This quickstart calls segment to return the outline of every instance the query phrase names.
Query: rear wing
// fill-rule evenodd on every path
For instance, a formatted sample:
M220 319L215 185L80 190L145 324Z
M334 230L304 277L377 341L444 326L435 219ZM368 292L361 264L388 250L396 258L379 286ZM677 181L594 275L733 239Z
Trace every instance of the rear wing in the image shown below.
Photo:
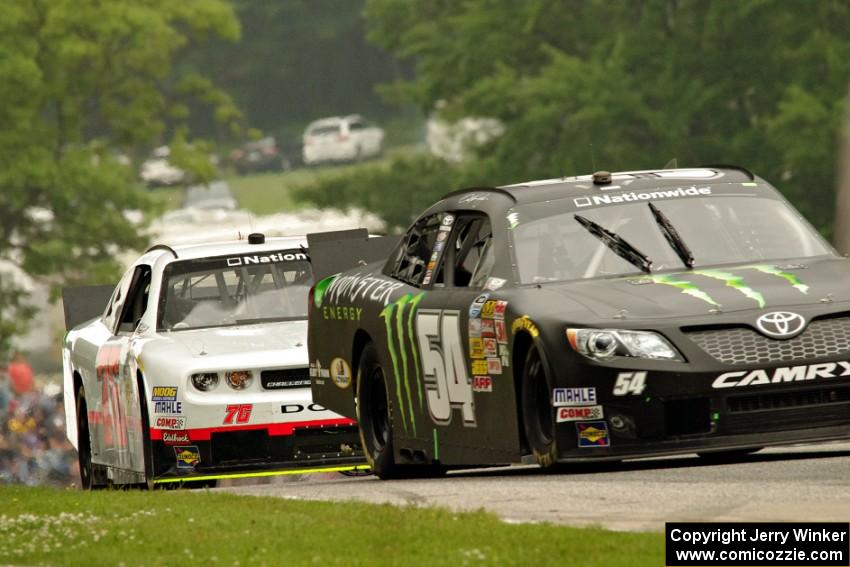
M62 295L66 330L70 330L85 322L101 315L104 311L115 288L115 285L92 285L67 288L63 288Z
M327 277L358 266L364 266L371 263L388 258L400 241L400 236L370 237L366 228L358 229L308 234L307 237L310 256L315 280L318 281Z

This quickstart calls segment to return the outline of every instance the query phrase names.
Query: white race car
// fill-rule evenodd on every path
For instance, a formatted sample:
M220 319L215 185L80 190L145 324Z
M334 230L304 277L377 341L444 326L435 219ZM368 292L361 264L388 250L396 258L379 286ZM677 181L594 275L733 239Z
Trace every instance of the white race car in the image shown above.
M114 289L100 287L65 290L65 315L69 330L63 342L64 388L68 438L78 449L83 487L94 488L112 484L148 484L194 480L210 483L220 478L269 475L289 471L357 469L364 462L355 422L312 403L306 341L308 294L313 278L305 238L266 238L261 234L252 234L247 241L172 247L154 245L131 266Z

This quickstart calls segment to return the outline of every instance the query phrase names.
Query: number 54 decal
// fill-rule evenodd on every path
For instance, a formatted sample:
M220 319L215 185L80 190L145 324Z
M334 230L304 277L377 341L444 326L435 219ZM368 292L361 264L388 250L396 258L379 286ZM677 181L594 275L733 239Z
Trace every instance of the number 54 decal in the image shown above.
M468 378L460 334L460 311L424 310L417 311L416 326L418 343L420 348L427 401L430 414L434 422L443 425L450 424L453 408L460 408L465 426L475 427L476 422L472 386Z
M622 372L618 374L613 391L614 396L623 396L629 394L640 395L644 390L646 385L645 381L647 372L643 371L636 372Z

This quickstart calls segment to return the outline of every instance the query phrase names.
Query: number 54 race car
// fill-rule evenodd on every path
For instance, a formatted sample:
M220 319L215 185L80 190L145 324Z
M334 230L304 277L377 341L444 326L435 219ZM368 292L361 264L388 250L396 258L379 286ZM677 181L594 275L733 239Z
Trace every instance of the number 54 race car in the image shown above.
M220 478L277 474L286 469L348 470L363 462L355 422L313 403L309 387L306 344L306 298L313 276L303 237L266 239L254 233L245 241L175 247L153 246L129 268L117 286L66 290L64 301L68 332L63 343L64 387L68 439L78 448L83 487L90 488L113 484L146 484L189 481L213 482Z
M363 446L374 472L385 479L421 466L420 473L453 467L516 463L531 454L543 468L557 463L690 453L744 453L775 445L850 438L850 261L838 255L771 185L739 167L706 167L593 175L453 192L427 210L409 229L388 259L353 267L344 245L311 249L315 263L324 256L345 271L320 279L313 289L308 335L314 400L358 422Z

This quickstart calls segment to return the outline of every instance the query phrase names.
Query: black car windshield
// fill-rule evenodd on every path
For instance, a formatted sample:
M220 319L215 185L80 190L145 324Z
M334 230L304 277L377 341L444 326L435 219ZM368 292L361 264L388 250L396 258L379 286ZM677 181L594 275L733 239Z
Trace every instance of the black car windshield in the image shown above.
M574 198L518 205L508 213L520 282L531 283L584 279L641 273L636 266L614 252L575 219L577 213L621 237L650 259L652 271L688 269L666 239L646 201L593 208L576 208ZM753 196L712 196L697 198L660 200L652 202L676 229L694 257L694 267L820 256L834 253L810 225L782 200Z
M286 251L261 257L266 263L244 265L243 257L194 260L173 263L165 268L158 317L158 330L181 330L302 319L307 318L307 295L312 282L311 265L302 252ZM299 258L289 261L274 261L285 258Z

